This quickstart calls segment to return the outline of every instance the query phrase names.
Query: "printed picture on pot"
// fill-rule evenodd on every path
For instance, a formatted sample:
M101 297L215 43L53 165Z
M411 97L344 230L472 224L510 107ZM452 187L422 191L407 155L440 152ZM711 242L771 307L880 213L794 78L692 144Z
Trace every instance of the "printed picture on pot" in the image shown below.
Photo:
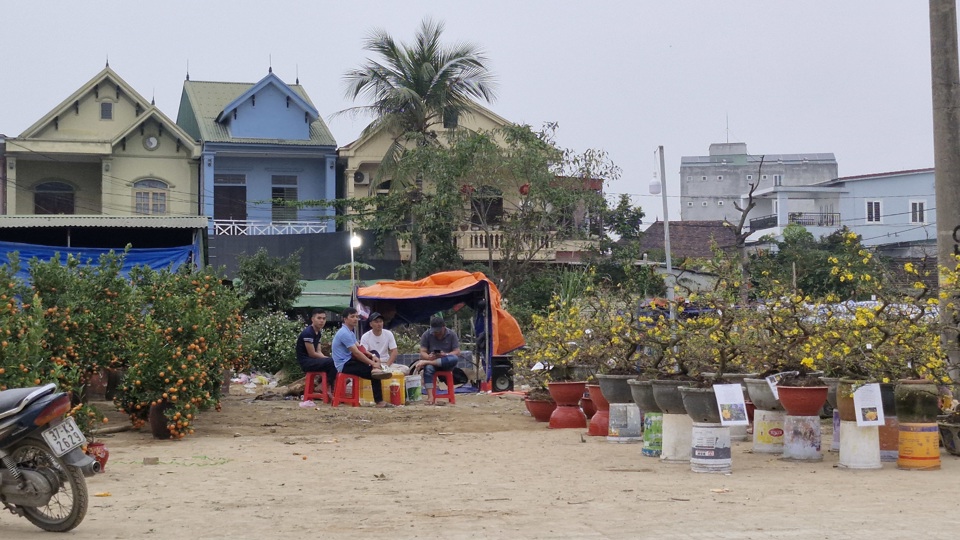
M864 385L856 389L853 395L854 405L857 415L856 419L858 427L879 426L884 426L885 419L881 403L880 392L880 385L875 383Z
M863 420L869 422L876 421L878 418L878 412L876 407L870 407L861 409L861 416Z
M743 390L741 384L716 384L713 387L721 417L721 425L727 426L738 425L748 425L748 419L743 394Z
M745 407L741 407L737 405L724 404L720 409L722 419L729 421L742 421L747 419Z

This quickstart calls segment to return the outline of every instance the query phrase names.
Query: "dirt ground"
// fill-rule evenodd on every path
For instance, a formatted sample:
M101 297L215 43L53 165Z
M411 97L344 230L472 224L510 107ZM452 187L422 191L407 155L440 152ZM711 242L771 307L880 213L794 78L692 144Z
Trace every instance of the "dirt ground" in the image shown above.
M826 452L820 463L792 463L750 452L751 442L734 443L732 474L697 474L686 465L665 464L641 454L640 445L608 443L604 438L587 436L585 429L550 430L527 415L518 395L458 395L456 406L434 407L417 404L391 409L332 407L300 408L297 401L255 401L236 395L225 398L222 412L208 411L199 417L196 434L181 441L153 440L148 431L129 431L102 438L111 453L105 473L87 481L91 495L88 515L78 529L63 536L79 539L184 538L497 538L655 538L712 539L794 538L957 538L960 460L944 453L940 472L903 472L886 462L882 470L852 471L837 468L838 454ZM0 513L0 539L53 538L22 519ZM824 425L825 450L829 448L829 424ZM159 458L159 465L144 465L144 458ZM118 413L110 420L123 422Z

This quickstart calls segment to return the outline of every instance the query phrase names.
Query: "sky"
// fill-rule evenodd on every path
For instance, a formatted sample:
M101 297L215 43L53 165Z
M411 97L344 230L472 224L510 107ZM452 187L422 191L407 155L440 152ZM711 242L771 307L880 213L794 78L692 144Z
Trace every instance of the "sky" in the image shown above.
M601 148L622 169L621 177L604 187L607 195L628 194L646 212L646 224L663 217L661 196L649 196L649 182L659 167L656 148L664 146L670 220L679 220L679 169L681 156L707 155L711 142L745 142L751 154L835 153L841 176L933 167L933 153L928 2L921 0L804 0L651 1L486 0L482 2L408 0L332 2L324 0L167 0L149 3L139 0L17 0L5 3L0 41L0 133L16 137L109 64L121 77L175 121L185 75L204 81L257 82L270 68L288 84L299 79L341 146L355 140L370 119L330 115L356 104L344 95L343 74L371 57L362 46L373 29L380 28L401 41L410 42L424 17L445 23L445 43L470 42L483 50L497 82L497 99L486 106L508 120L538 128L547 122L558 122L557 143L576 151Z

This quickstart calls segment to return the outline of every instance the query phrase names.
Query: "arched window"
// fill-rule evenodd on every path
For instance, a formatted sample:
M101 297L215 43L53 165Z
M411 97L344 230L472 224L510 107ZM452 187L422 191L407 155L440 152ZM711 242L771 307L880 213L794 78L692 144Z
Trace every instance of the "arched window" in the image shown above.
M135 213L141 215L163 215L167 214L167 204L169 187L167 183L154 179L146 179L138 181L134 184L134 193Z
M34 200L35 204L34 213L40 215L48 215L67 214L71 215L75 213L75 190L71 185L60 181L48 181L37 185L34 189Z

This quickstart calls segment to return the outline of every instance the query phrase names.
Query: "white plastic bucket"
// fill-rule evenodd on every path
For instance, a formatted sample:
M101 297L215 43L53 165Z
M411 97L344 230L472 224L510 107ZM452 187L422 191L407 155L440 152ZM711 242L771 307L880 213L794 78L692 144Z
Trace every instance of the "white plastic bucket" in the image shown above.
M784 420L784 447L782 459L792 461L822 461L823 457L821 451L821 429L819 416L799 416L785 415Z
M609 403L609 417L607 441L617 443L637 443L642 442L642 419L640 411L635 403Z
M836 407L833 411L832 423L833 427L833 431L830 451L834 452L838 452L840 449L840 416L839 411Z
M755 409L754 416L753 452L763 454L783 454L783 432L784 412Z
M855 421L841 421L839 433L840 438L839 467L851 469L877 469L882 468L879 440L879 431L877 426L859 427Z
M731 453L730 428L717 423L702 423L696 422L692 424L691 449L691 455L690 462L692 471L700 473L730 473L732 464Z
M662 425L661 462L668 463L689 463L690 459L693 421L687 414L663 414Z
M746 441L750 438L747 432L748 428L748 425L735 425L733 426L728 426L730 434L730 440L739 442Z

